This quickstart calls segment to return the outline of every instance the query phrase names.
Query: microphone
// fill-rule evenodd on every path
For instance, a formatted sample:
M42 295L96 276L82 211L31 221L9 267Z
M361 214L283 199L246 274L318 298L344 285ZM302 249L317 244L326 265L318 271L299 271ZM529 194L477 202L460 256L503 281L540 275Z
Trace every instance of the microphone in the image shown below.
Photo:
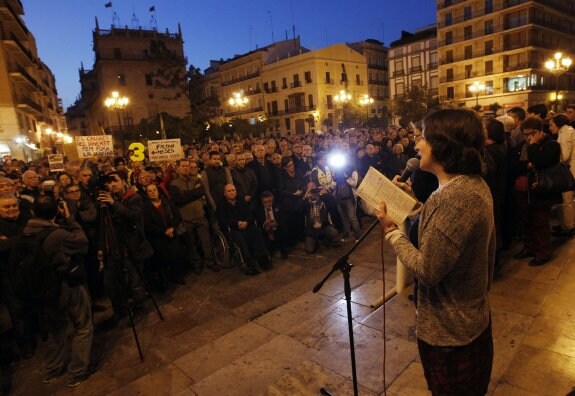
M420 160L417 158L412 158L407 161L406 166L406 167L400 177L399 177L398 181L404 183L409 179L413 172L420 168Z

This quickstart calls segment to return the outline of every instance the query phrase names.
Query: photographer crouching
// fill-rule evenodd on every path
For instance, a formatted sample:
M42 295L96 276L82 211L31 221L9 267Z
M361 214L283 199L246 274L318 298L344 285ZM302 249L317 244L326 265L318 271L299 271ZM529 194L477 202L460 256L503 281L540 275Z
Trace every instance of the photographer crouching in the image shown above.
M104 282L107 293L111 301L114 313L111 319L113 325L127 314L126 302L138 307L146 298L145 286L141 276L143 269L144 261L153 255L153 249L145 237L143 219L143 200L134 188L129 188L125 180L120 173L113 171L101 177L97 199L100 203L99 257L104 263Z

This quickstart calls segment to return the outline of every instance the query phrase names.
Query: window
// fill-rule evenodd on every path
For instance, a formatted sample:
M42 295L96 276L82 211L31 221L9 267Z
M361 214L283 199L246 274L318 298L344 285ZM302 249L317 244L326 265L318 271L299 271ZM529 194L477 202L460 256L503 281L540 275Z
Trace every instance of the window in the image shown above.
M469 6L468 6L464 8L464 20L468 20L472 18L472 8Z
M271 82L271 92L277 92L276 81L274 80L272 81Z
M450 99L454 99L455 95L454 97L454 87L447 87L447 98Z
M453 42L453 32L451 31L445 33L445 44L448 45L452 44Z
M361 82L360 75L358 74L356 74L356 85L362 85Z
M313 95L311 94L309 95L308 96L308 105L310 110L313 109L314 109L314 102Z
M505 15L504 21L504 25L506 29L509 29L524 25L527 23L527 10L522 10L516 12Z
M422 68L421 67L421 60L420 56L415 56L411 58L411 72L420 72Z
M466 26L464 29L464 39L466 40L468 40L472 39L472 26Z
M287 87L287 78L283 77L285 78L282 78L282 89L287 89L288 85Z
M299 79L299 74L294 74L293 77L293 87L297 87L301 86Z
M327 95L326 100L327 104L327 108L329 109L333 109L333 99L332 95Z
M493 72L493 61L491 60L485 62L485 73L486 75L494 73Z
M114 58L117 59L122 59L122 55L121 50L120 48L114 48Z
M325 75L325 83L328 84L333 84L333 80L332 82L330 72L326 72Z
M446 51L446 63L452 63L453 61L453 50L450 50Z
M464 51L464 58L467 59L471 59L473 56L472 46L471 45L469 46L465 46Z
M403 96L405 92L405 90L404 83L402 82L398 83L396 83L396 96Z
M446 80L449 82L454 80L454 73L453 69L447 69L446 72Z
M421 78L416 78L418 79L413 79L412 82L411 81L413 87L420 87L422 86L422 82Z
M118 74L117 77L118 84L121 86L125 86L126 85L126 81L125 76L124 74Z
M311 71L310 73L310 71L306 71L304 75L304 77L307 84L312 83Z
M491 34L495 31L494 30L493 20L489 20L484 22L484 34L486 35Z
M465 65L465 78L468 79L472 77L472 65Z
M485 55L489 55L493 54L494 50L493 45L493 40L489 40L484 43L485 48L484 50Z
M268 82L266 82L263 84L264 90L267 93L269 93L269 86Z
M435 90L437 90L439 86L439 81L437 76L432 76L430 79L430 89Z
M446 13L445 16L445 26L449 26L452 25L452 13Z
M287 131L290 131L291 129L291 120L290 118L286 118L284 119L285 123L285 126Z
M394 64L394 76L400 76L404 74L403 60L396 60Z
M272 101L272 112L271 110L272 115L277 115L278 113L278 102L276 101Z
M153 85L152 75L150 74L146 74L145 77L145 81L147 86L149 86Z
M523 75L519 75L521 76L512 77L505 80L504 81L505 88L507 92L521 91L527 89L527 76Z
M493 93L493 81L491 80L485 82L485 94L488 95L492 95Z
M284 109L285 113L289 113L289 103L288 99L285 99L284 102Z
M344 83L348 82L347 75L347 73L341 73L341 82Z
M485 14L493 12L493 0L485 0Z

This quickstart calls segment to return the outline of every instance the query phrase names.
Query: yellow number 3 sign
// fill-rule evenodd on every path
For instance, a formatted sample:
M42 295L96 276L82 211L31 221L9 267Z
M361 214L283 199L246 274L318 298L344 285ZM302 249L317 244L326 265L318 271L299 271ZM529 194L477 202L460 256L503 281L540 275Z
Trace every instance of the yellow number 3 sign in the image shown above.
M144 161L145 157L144 152L145 152L145 148L144 144L138 142L134 142L129 145L128 150L133 151L133 155L129 156L132 161Z

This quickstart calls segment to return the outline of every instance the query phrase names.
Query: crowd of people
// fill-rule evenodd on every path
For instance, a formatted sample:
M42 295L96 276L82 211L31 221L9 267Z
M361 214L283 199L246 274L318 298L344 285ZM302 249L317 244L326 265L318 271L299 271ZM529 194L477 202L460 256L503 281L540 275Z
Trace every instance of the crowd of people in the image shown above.
M143 303L149 291L165 292L169 284L184 285L186 269L200 275L203 270L222 271L213 252L212 237L217 229L241 250L246 275L253 276L272 269L277 259L285 260L298 245L309 255L323 246L337 247L360 239L363 215L374 212L357 197L356 189L371 166L392 180L397 178L429 137L422 126L411 124L410 128L355 129L268 139L257 137L184 145L182 158L174 162L153 163L131 160L131 151L115 157L66 162L65 171L53 173L45 159L27 163L6 159L0 167L0 295L10 314L12 329L9 336L14 358L27 359L35 353L38 327L48 335L48 355L45 361L45 382L50 382L67 371L70 376L68 386L76 386L91 373L90 350L93 334L92 313L103 308L97 303L107 297L112 305L110 324L115 325L127 315L127 310ZM531 168L545 168L561 160L570 162L572 172L575 168L575 106L569 106L566 113L549 116L544 104L527 108L510 108L505 115L481 121L486 138L480 151L482 168L471 173L481 175L489 186L493 207L497 252L510 248L514 238L523 235L524 246L515 258L531 258L530 265L543 265L552 257L551 236L568 237L574 234L573 192L557 196L535 197L529 194L527 174ZM61 286L55 299L43 305L46 319L39 327L34 316L36 302L22 297L13 282L14 252L24 244L57 266ZM424 169L414 172L409 183L416 198L423 203L442 185L435 174ZM433 155L450 163L455 160L450 148L454 138L437 132ZM65 359L66 327L69 320L74 324L74 340L69 360ZM551 206L561 204L560 226L550 230ZM335 166L329 161L334 152L346 158ZM25 239L35 234L37 245ZM499 260L495 261L496 270L504 264ZM414 271L416 278L425 274Z

